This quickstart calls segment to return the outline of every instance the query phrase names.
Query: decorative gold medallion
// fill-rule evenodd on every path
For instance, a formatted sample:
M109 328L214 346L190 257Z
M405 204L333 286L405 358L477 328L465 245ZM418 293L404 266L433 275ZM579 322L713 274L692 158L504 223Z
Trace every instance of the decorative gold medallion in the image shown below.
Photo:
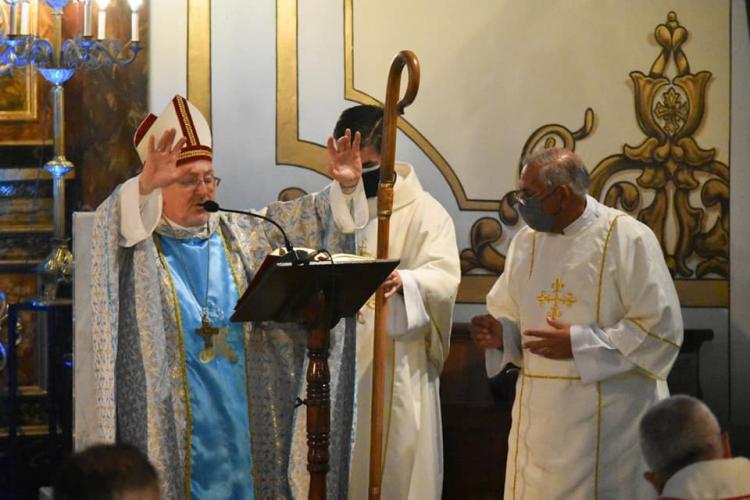
M548 313L548 316L554 320L560 318L563 314L559 304L563 304L570 308L576 301L576 297L571 293L567 293L565 296L561 295L562 290L565 286L564 282L559 278L556 278L552 285L552 295L543 290L537 297L537 300L542 308L546 304L551 303L552 307Z
M224 327L218 336L217 336L214 348L219 357L223 357L227 359L230 363L234 364L238 361L238 357L236 353L229 343L228 340L228 329Z

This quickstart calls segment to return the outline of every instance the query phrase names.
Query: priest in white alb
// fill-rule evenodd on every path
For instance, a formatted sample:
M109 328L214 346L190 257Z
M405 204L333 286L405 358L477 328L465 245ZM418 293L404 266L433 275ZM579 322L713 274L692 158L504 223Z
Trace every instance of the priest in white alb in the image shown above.
M511 241L503 272L487 296L488 315L473 318L471 332L476 343L484 349L488 376L495 376L508 362L520 367L508 446L504 499L648 499L655 494L643 478L645 470L638 444L638 422L650 406L668 395L666 379L679 351L683 339L680 305L658 241L651 230L633 217L603 205L586 194L590 178L580 158L571 151L552 147L526 159L514 201L526 224Z
M446 210L421 186L413 166L396 162L393 208L390 223L389 257L401 259L399 266L384 284L388 301L388 337L385 361L385 409L384 413L382 499L441 499L443 470L442 437L439 391L439 376L448 355L453 308L460 279L460 267L453 223ZM352 206L340 186L331 186L332 214L340 230L355 234L358 254L373 257L377 254L377 200L383 109L373 106L362 105L347 109L342 113L328 142L329 162L339 168L352 162L361 164L363 169L362 181L351 195L355 200L366 196L367 204L363 215L360 204ZM357 318L356 405L349 498L366 498L368 494L374 319L374 297L360 311ZM339 147L347 129L361 134L361 142L354 159Z
M177 95L159 116L148 115L135 134L135 145L144 164L141 174L123 183L97 210L93 232L91 306L99 440L128 442L146 453L159 472L163 498L291 498L289 466L295 399L304 383L305 330L299 325L266 322L250 326L228 322L236 302L267 254L282 245L281 233L267 222L244 215L208 214L202 204L214 198L219 182L213 167L210 129L201 112L185 99ZM353 402L354 337L343 322L331 331L331 434L328 491L333 498L346 495ZM288 203L272 203L264 213L285 228L293 244L333 252L353 252L353 238L338 232L331 222L330 187ZM360 172L349 166L331 172L346 190L358 184Z

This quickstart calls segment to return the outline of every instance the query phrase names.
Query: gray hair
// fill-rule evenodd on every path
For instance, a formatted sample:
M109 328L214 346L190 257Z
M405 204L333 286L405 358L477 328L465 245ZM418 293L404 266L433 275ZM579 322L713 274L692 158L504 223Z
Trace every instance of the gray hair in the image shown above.
M542 178L549 189L564 185L569 186L577 195L586 196L590 182L589 174L581 158L572 151L562 148L547 148L525 157L521 164L525 166L533 163L539 165Z
M722 447L719 423L709 408L698 399L683 394L662 400L646 412L640 423L640 445L645 460L650 469L665 480L681 469L693 463L722 456Z

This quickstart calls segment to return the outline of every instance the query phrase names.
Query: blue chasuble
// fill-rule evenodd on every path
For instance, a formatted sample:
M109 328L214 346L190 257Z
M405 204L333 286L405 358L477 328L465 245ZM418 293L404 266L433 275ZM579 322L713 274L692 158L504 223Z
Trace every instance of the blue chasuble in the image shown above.
M252 465L245 364L245 349L242 325L228 322L239 295L226 254L222 235L216 230L208 240L198 238L176 239L164 236L159 237L164 258L167 263L177 299L188 383L190 407L188 422L190 440L191 480L191 496L200 499L253 499ZM210 273L208 280L208 312L211 326L223 329L219 336L214 336L215 354L208 362L201 355L205 348L204 338L197 333L200 326L206 298L207 268ZM235 355L227 354L226 342Z

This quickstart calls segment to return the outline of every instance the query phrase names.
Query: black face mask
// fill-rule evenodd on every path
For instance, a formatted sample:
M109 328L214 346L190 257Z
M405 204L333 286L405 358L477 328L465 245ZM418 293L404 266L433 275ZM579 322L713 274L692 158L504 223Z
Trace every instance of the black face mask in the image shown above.
M365 192L367 198L373 198L377 196L378 189L380 177L380 170L379 166L376 168L363 172L362 176L362 180Z

